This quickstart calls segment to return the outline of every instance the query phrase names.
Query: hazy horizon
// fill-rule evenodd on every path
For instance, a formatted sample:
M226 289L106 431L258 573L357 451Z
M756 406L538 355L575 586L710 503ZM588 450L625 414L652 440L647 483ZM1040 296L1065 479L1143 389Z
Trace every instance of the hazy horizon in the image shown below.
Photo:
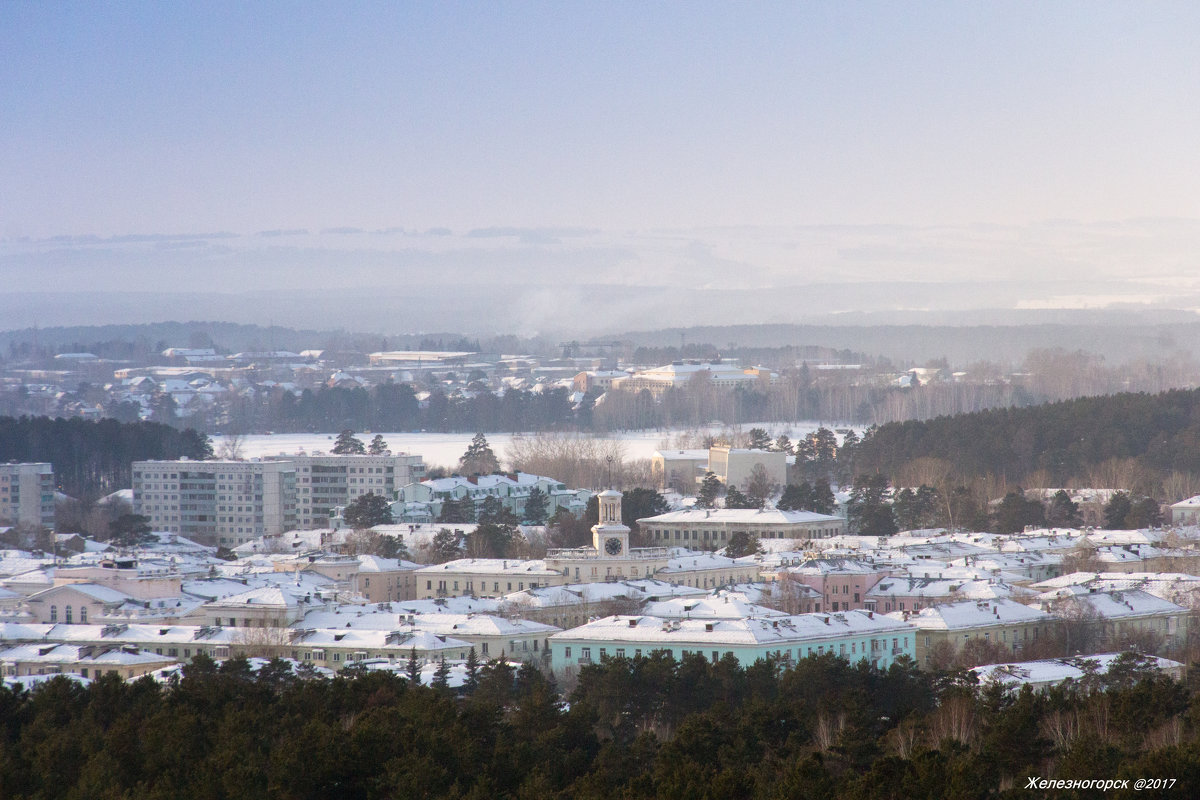
M0 309L13 327L196 318L297 325L334 324L370 330L575 331L808 320L848 313L1097 308L1200 309L1200 101L1192 45L1200 29L1200 7L1186 3L1065 3L1048 5L698 4L567 6L543 3L318 6L10 4L0 7L0 41L10 68L0 80L7 124L0 129Z

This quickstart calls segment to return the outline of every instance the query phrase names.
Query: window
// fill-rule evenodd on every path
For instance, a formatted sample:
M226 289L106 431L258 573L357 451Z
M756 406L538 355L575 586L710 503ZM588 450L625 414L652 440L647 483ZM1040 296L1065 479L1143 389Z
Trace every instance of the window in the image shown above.
M581 647L581 658L587 660L591 659L591 647Z
M567 659L571 658L571 648L572 647L568 646L564 648L564 658L568 658Z
M50 623L57 623L58 617L58 611L56 605L51 605L50 610Z
M80 606L80 622L85 625L88 621L87 616L87 606Z
M68 605L65 609L65 622L70 625L73 621L73 615L72 606Z

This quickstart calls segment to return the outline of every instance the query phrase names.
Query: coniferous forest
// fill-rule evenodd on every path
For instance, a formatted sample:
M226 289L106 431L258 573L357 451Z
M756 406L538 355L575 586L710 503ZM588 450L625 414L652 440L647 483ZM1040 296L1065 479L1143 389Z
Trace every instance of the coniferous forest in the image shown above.
M1099 464L1115 460L1131 460L1144 472L1162 477L1172 471L1200 472L1200 390L1173 390L1158 394L1131 393L1083 398L1023 408L1005 408L925 420L890 423L868 431L856 452L856 467L860 472L892 474L915 459L932 458L944 461L959 475L1003 474L1013 481L1042 470L1054 485L1061 486L1073 478L1082 479Z
M1171 790L1107 792L1104 797L1187 797L1200 785L1200 701L1187 687L1151 672L1133 656L1103 677L1043 693L979 690L961 673L930 674L901 663L884 672L828 656L803 659L787 670L763 661L743 670L731 656L715 664L695 655L678 662L657 656L610 660L584 668L565 701L541 671L494 661L479 667L463 689L413 685L393 673L351 670L334 679L300 678L278 660L253 673L243 658L216 665L202 656L170 684L102 678L86 687L58 677L33 690L0 688L0 796L18 798L417 798L918 798L1028 797L1028 779L1176 779Z
M20 417L0 417L0 461L48 462L53 465L56 481L61 491L72 496L94 499L102 495L131 486L131 465L134 460L193 458L201 459L213 456L208 437L191 429L181 430L162 424L150 422L123 423L113 419L89 421L78 418Z

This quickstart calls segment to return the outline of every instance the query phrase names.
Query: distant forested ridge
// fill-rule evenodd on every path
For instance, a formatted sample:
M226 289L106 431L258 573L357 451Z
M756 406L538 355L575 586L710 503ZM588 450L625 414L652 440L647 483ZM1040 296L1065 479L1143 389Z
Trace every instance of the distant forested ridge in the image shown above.
M863 439L855 458L858 471L894 474L915 459L937 459L947 462L959 475L1005 475L1013 481L1041 470L1057 486L1075 478L1083 478L1102 464L1116 460L1132 461L1141 470L1161 476L1171 472L1200 472L1200 390L1174 390L1154 395L1135 393L1083 398L1023 408L1004 408L919 421L894 422L872 429Z
M1200 779L1196 696L1188 688L1147 669L1139 656L1126 657L1107 674L1043 694L976 690L968 675L922 673L910 661L883 672L828 655L804 658L789 669L764 660L742 669L731 655L712 664L698 652L677 663L668 657L614 658L584 668L566 706L548 677L531 666L492 661L473 671L464 690L412 684L396 674L351 668L333 680L299 678L285 662L271 661L254 674L245 658L216 664L201 655L166 687L147 677L131 684L107 675L84 687L60 675L32 692L0 686L0 793L9 800L44 798L346 798L511 798L525 800L638 798L727 800L1038 797L1024 790L1027 779L1173 779L1170 790L1060 796L1191 797Z
M131 486L131 463L136 460L189 458L201 459L212 456L207 436L190 429L179 430L166 425L150 422L122 423L110 418L94 421L41 417L0 417L0 461L48 462L53 465L56 481L61 491L71 496L91 499Z

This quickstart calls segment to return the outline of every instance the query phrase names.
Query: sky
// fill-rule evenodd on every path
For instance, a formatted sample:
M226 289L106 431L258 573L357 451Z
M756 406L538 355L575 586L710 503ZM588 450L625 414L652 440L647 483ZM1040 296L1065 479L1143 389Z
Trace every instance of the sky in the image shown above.
M869 282L936 283L926 306L961 304L941 288L995 280L1038 288L996 300L1014 307L1177 302L1200 275L1200 71L1194 67L1200 8L1195 2L381 3L66 3L0 3L0 272L9 293L58 292L243 293L275 289L371 291L424 312L445 287L523 283L550 311L555 293L595 285L654 289L759 290ZM669 308L664 312L684 319L696 309ZM0 297L0 310L29 301ZM567 326L585 307L561 313Z

